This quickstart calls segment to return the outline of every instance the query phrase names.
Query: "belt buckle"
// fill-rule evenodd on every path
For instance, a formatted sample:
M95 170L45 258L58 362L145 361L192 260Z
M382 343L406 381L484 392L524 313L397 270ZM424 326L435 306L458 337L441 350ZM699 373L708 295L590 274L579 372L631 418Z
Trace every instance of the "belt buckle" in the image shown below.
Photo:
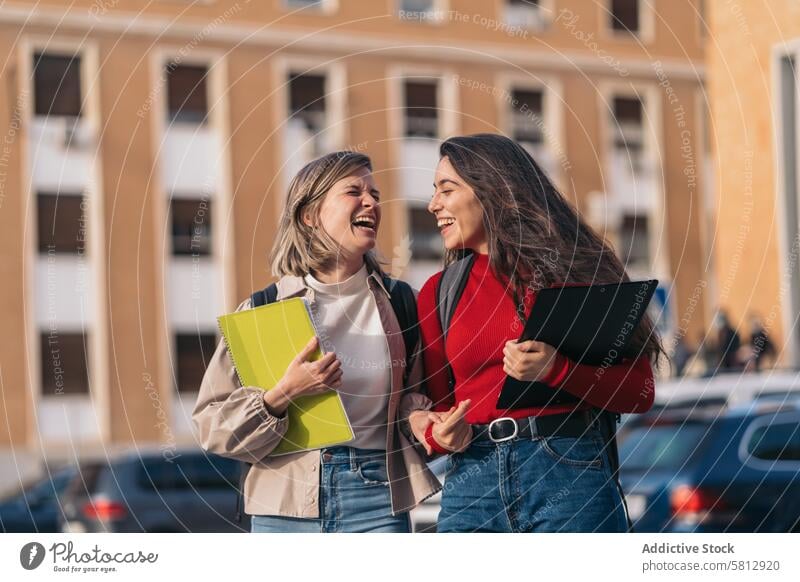
M519 427L515 419L510 417L501 417L490 422L487 432L490 440L495 443L499 443L508 441L513 439L517 437L519 431ZM513 424L514 428L513 434L507 437L495 438L492 433L492 430L496 423L504 422L509 421Z

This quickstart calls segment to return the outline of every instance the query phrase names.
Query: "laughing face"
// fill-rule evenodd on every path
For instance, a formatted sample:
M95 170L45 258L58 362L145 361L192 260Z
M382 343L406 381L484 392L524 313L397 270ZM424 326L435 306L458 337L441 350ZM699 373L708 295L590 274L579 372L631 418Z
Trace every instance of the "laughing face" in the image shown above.
M320 207L317 223L339 246L344 255L349 257L362 256L368 251L375 247L381 215L379 203L380 196L371 173L368 169L362 168L351 175L336 182L327 193ZM303 219L310 226L315 223L309 215Z
M438 227L443 238L445 248L449 250L462 249L470 249L484 254L488 254L488 242L483 219L483 209L473 189L458 175L447 157L442 157L437 167L434 182L435 191L427 210L435 215Z

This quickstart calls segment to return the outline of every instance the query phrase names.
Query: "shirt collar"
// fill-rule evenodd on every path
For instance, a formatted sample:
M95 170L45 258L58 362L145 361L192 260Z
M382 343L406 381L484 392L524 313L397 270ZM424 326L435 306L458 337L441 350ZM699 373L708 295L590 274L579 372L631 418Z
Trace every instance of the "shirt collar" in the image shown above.
M285 299L305 294L309 289L305 281L302 277L288 275L283 277L277 282L278 290L278 295L280 299ZM385 293L388 298L391 298L391 294L384 284L383 278L378 270L374 270L368 264L368 280L373 279L381 290Z

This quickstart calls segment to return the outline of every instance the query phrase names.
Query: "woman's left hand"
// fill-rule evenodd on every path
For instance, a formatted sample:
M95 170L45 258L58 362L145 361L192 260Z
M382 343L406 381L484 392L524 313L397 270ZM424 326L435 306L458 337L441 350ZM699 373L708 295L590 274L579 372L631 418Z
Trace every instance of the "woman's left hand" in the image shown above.
M504 372L509 376L522 381L537 381L549 374L554 364L557 351L554 347L543 342L531 340L519 343L512 341L507 342L503 351L504 357Z

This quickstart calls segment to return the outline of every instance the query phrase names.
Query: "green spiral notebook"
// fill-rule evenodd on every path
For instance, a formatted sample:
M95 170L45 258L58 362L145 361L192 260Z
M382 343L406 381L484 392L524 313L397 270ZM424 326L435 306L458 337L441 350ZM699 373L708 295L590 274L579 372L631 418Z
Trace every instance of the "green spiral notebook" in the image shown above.
M317 333L309 307L305 299L293 298L250 309L220 316L218 323L239 378L243 386L254 386L269 390L274 388L294 358ZM271 455L280 455L341 444L353 440L354 434L341 400L337 392L332 390L322 394L300 397L291 403L287 412L289 416L289 427L283 439ZM323 356L319 348L312 356L313 361Z

